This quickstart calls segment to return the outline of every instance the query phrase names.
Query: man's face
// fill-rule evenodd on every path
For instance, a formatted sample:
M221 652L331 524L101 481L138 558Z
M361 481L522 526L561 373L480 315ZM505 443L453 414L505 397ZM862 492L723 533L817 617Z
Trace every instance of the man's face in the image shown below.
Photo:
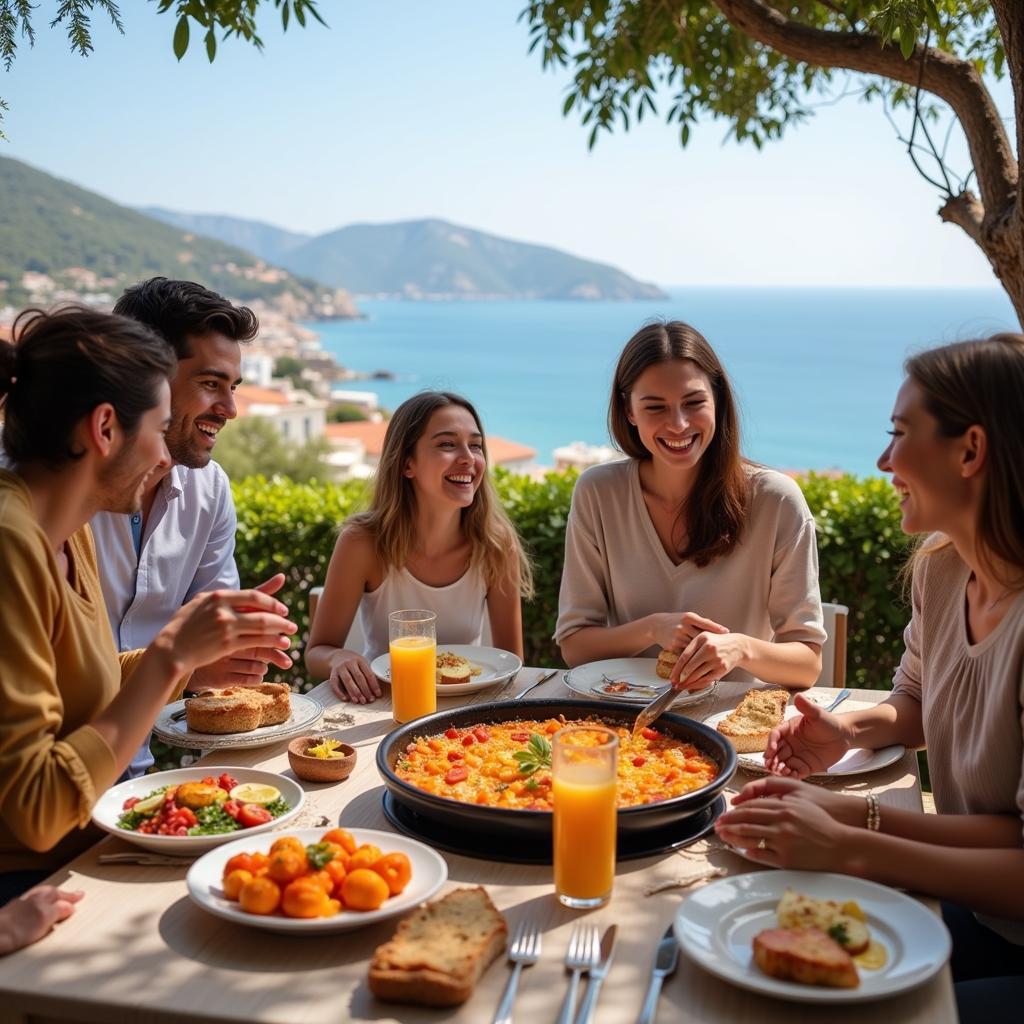
M142 415L134 434L129 437L122 436L120 447L111 454L99 470L98 485L101 509L113 512L132 514L140 510L143 493L153 474L170 466L170 458L165 442L165 434L170 422L170 390L166 380L160 380L156 405Z
M192 468L202 468L210 461L218 433L227 421L237 415L233 394L240 381L240 348L237 342L216 331L189 336L188 341L192 354L179 361L177 372L171 385L171 426L167 434L167 446L173 462Z

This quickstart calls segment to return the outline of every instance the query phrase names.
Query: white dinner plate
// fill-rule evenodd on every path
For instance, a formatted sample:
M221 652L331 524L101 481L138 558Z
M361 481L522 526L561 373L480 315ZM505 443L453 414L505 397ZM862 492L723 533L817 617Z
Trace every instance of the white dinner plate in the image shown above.
M668 682L657 675L655 667L658 660L649 658L616 658L583 664L567 672L563 677L567 688L588 699L640 705L648 703L668 688ZM682 692L669 710L674 710L699 703L715 692L718 683L712 683L709 687L692 694ZM646 689L621 693L609 693L601 689L607 684L607 680L629 683Z
M455 696L477 692L508 681L522 669L522 662L515 654L496 648L470 645L438 645L437 653L449 652L459 655L482 668L481 673L471 677L470 682L454 684L437 684L437 696ZM386 653L372 660L371 669L380 681L390 684L390 656Z
M315 698L293 692L290 694L291 714L285 722L244 732L225 734L214 734L191 731L183 717L177 720L172 719L175 714L184 710L184 699L167 705L158 717L152 731L160 739L173 746L190 749L231 749L254 748L293 738L311 730L323 713L323 707Z
M93 822L102 829L127 841L158 853L184 856L197 855L242 837L249 841L293 819L303 806L305 798L304 790L292 779L264 770L234 766L202 766L149 774L126 781L106 791L95 804L92 815ZM265 824L222 834L198 836L170 836L139 833L118 827L117 821L123 812L124 801L131 797L145 798L161 787L196 781L208 776L219 777L225 771L240 783L260 783L275 786L290 807L289 811Z
M906 751L903 745L892 745L874 750L856 748L849 750L842 758L823 773L817 773L808 778L838 777L863 774L887 767L900 759ZM737 761L740 767L754 772L765 773L764 752L737 753ZM704 724L714 729L732 711L724 711L704 719ZM788 705L783 718L788 719L796 717L801 713L792 705Z
M740 987L774 997L804 1002L841 1003L865 1001L898 994L925 982L941 969L950 955L951 939L942 919L915 900L891 888L846 875L814 872L779 871L748 873L715 881L689 895L677 912L673 928L682 950L695 962L717 976ZM787 887L817 899L856 900L866 915L871 936L887 949L887 963L876 971L858 967L860 986L852 989L816 987L776 979L762 973L753 961L752 940L761 930L779 927L775 910Z
M342 910L332 917L308 919L289 918L281 915L254 915L242 911L237 902L226 900L221 887L223 868L228 859L239 853L268 852L272 843L283 835L295 835L305 844L317 843L329 828L315 828L289 831L243 839L211 851L196 861L187 874L186 882L190 898L203 909L219 917L244 925L277 932L311 934L347 931L363 927L411 910L437 893L446 880L448 873L446 861L430 847L403 835L377 830L353 828L349 830L359 845L370 843L378 846L383 853L402 852L408 856L412 867L411 880L403 892L386 900L379 910L364 912Z

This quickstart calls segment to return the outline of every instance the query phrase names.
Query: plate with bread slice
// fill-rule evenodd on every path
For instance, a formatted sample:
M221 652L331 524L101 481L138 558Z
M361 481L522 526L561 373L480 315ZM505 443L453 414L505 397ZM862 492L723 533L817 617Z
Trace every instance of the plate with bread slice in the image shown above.
M522 662L515 654L497 648L469 645L438 645L436 655L436 683L438 696L455 696L477 692L509 681L522 669ZM390 685L390 654L382 654L371 661L371 668L378 679Z
M769 996L801 1002L836 1003L868 1001L902 993L925 982L942 969L951 951L950 935L940 918L919 902L889 887L847 875L804 871L751 872L713 882L689 895L677 912L673 928L682 950L701 967L731 983Z
M323 707L315 698L293 692L283 684L262 684L257 687L233 687L206 690L164 707L154 724L153 733L161 740L173 746L190 749L224 749L253 748L293 738L312 729L323 714Z
M622 703L644 705L668 689L668 677L678 655L663 650L661 658L617 658L582 664L564 674L564 682L570 690L589 699L599 699ZM715 691L717 684L713 683L708 687L694 693L681 691L672 708L680 708L701 702Z
M757 773L766 773L764 753L771 731L784 720L800 716L800 712L788 702L792 694L784 689L750 689L735 708L715 714L705 719L704 724L715 729L727 738L737 751L737 764L745 770ZM874 750L858 748L849 750L842 758L824 772L809 776L814 780L868 773L891 765L903 756L905 749L902 745L892 745Z

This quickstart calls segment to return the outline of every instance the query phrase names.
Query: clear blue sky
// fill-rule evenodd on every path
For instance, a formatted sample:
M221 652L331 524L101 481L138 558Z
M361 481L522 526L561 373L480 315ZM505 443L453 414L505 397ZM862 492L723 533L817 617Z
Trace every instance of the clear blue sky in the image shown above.
M0 75L0 94L10 105L1 152L127 204L233 214L315 233L358 221L380 222L432 216L616 264L637 276L664 284L995 286L985 259L960 230L937 220L938 195L914 170L878 107L850 99L822 108L813 120L762 152L724 142L724 124L703 124L685 151L663 118L601 140L591 153L576 114L561 117L566 75L542 72L538 55L527 55L527 29L516 21L524 0L361 0L320 2L330 28L294 26L284 36L270 7L262 16L263 55L235 40L225 43L211 67L197 38L180 65L170 52L174 20L141 0L123 0L124 37L95 16L95 53L86 59L70 54L64 34L47 28L55 0L41 0L36 16L37 46L21 48L12 72Z

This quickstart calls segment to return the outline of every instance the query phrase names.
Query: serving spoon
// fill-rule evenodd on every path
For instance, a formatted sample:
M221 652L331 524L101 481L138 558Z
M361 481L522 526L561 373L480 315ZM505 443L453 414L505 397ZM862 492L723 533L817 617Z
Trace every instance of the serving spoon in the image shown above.
M632 730L633 739L645 728L649 727L681 694L670 686L666 691L642 707L638 715Z

